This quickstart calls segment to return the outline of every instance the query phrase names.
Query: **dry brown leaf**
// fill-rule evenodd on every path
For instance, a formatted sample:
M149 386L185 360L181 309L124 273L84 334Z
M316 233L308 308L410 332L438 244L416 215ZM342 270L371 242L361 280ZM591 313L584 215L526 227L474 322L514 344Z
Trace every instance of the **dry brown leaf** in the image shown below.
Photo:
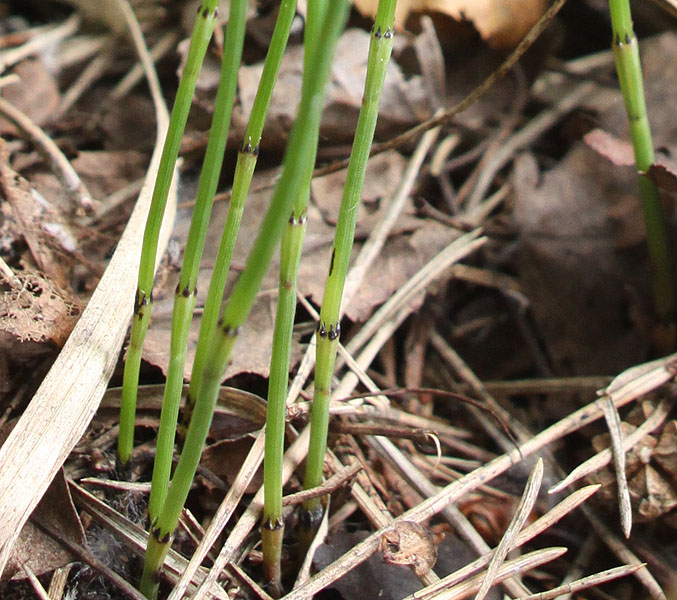
M20 77L21 82L4 87L2 91L3 98L29 117L37 125L42 125L49 120L59 101L59 95L57 85L52 76L46 68L41 60L35 59L28 59L18 64L12 71ZM0 135L17 135L16 127L0 116Z
M626 471L628 478L628 484L634 515L637 520L650 521L662 517L677 507L677 451L675 443L675 434L677 423L673 420L665 425L657 438L653 435L645 435L640 442L626 453ZM611 501L616 499L616 478L611 468L607 467L592 474L588 477L589 482L602 484L601 497ZM625 438L631 433L648 417L649 403L634 408L625 418L621 425L621 429ZM610 434L599 434L592 439L592 447L598 452L610 446Z
M521 254L520 283L530 302L556 372L576 374L615 373L640 362L648 349L648 340L642 330L628 318L628 309L634 290L630 282L637 282L638 289L647 282L642 278L643 266L636 254L619 254L609 210L635 192L634 173L610 168L606 160L580 143L553 170L540 174L534 158L525 154L516 161L514 180L515 187L514 216L520 235Z
M655 469L647 464L629 483L630 493L637 505L637 514L644 520L650 521L656 519L669 512L677 506L677 490L674 483L667 480Z
M352 143L353 133L361 103L368 55L369 33L361 29L352 28L345 31L339 39L331 79L327 89L322 120L321 139L330 139L333 144ZM406 77L396 62L390 61L380 103L379 117L376 136L385 135L389 137L394 133L417 123L422 115L429 116L436 108L427 96L420 76ZM291 46L284 55L269 110L260 148L263 153L282 148L288 137L300 98L303 48L299 46ZM259 63L254 65L241 67L238 73L239 108L235 112L233 129L244 132L248 115L256 94L263 65Z
M54 350L54 346L62 347L76 323L80 314L80 307L76 298L56 286L36 272L15 273L22 284L0 295L0 348L14 359L23 359Z
M673 478L677 487L677 420L672 420L665 426L659 439L658 444L654 450L653 457L663 470Z
M668 192L677 193L677 169L672 165L667 164L665 161L657 161L656 163L650 166L647 172L647 177L653 181L658 187Z
M615 166L631 166L635 165L633 148L631 143L620 139L610 133L599 128L595 128L584 136L585 143L594 150L612 162Z
M465 20L472 22L480 34L492 47L504 49L515 47L546 10L548 3L544 0L400 0L397 4L395 23L397 29L403 29L410 14L416 12L425 13L440 12L460 21ZM364 15L375 16L378 0L355 0L355 5Z
M541 174L532 159L526 158L516 162L514 213L522 248L521 285L531 301L536 319L557 372L570 374L615 373L642 361L650 343L649 334L643 327L651 303L647 264L643 251L623 252L630 242L643 242L643 222L638 213L640 206L634 169L611 168L607 160L581 143L575 145L555 167ZM671 125L674 121L674 104L668 99L677 96L677 74L671 60L677 52L677 35L669 32L643 42L642 53L647 103L657 148L677 149L677 129ZM607 90L591 101L602 129L620 138L628 135L628 119L620 92Z
M439 223L415 218L410 207L409 214L400 221L384 250L374 263L355 298L345 312L351 320L363 320L419 269L453 240L457 233ZM330 260L334 229L325 219L337 214L342 191L341 174L327 181L314 184L314 194L322 205L322 211L314 204L309 205L307 231L298 278L298 292L320 305ZM243 326L232 354L232 361L226 372L226 378L242 373L253 373L268 377L278 283L278 257L276 253L248 319ZM155 299L151 324L145 340L143 358L165 372L168 362L173 301L178 275L173 273L168 275L163 288L154 290ZM401 158L390 154L369 166L365 192L369 207L365 208L368 228L358 228L358 234L364 236L392 196L392 191L398 184ZM241 225L225 296L234 283L252 245L269 201L271 189L249 194ZM216 203L205 245L202 268L199 273L197 307L204 306L215 259L228 208L227 203ZM199 330L199 313L191 327L184 377L189 378ZM185 242L190 222L188 212L178 216L174 234L181 244ZM253 183L253 189L274 180L277 171L263 172ZM292 365L299 359L302 349L296 336L292 348ZM354 254L360 249L358 240ZM376 213L369 217L370 209Z
M59 532L60 536L85 546L85 534L71 498L62 468L53 481L35 510L31 519L23 528L15 546L1 580L26 577L21 565L26 564L38 575L49 572L77 559L56 540L50 535L44 532L37 524L44 523Z
M228 440L220 441L206 447L202 455L200 464L222 479L227 485L232 485L236 478L242 464L251 450L254 438L246 437L235 440ZM261 466L246 489L245 493L250 494L256 493L263 484L263 474Z
M59 219L55 210L31 187L27 181L12 169L9 163L9 154L5 141L0 138L0 187L4 196L10 203L15 221L29 248L34 261L38 269L58 287L65 288L67 284L68 278L62 265L52 247L46 226L47 222L55 222Z

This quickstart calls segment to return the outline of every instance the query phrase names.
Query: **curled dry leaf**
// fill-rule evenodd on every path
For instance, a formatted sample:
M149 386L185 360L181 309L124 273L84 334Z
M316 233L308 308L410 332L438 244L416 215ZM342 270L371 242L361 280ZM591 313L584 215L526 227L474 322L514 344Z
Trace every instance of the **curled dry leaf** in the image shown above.
M494 48L505 49L515 47L546 10L548 3L544 0L400 0L397 4L395 24L396 28L403 29L409 15L414 12L425 13L440 12L460 21L464 20L471 21L482 37ZM363 14L373 16L378 4L377 0L355 0L355 5Z
M383 534L380 541L380 548L385 562L389 564L408 566L412 566L416 574L420 576L425 574L434 566L437 559L437 550L433 534L425 527L413 521L400 521L395 523L394 527Z

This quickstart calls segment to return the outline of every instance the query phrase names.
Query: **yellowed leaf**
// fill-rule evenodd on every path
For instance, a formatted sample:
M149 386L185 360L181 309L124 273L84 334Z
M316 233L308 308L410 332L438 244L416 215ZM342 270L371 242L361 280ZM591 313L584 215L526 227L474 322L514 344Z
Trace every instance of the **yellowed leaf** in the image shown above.
M411 13L442 13L460 21L464 20L472 22L482 37L494 48L505 49L516 46L546 10L548 4L546 0L398 0L394 24L397 29L403 29L407 19ZM378 0L355 0L355 6L365 15L375 16Z

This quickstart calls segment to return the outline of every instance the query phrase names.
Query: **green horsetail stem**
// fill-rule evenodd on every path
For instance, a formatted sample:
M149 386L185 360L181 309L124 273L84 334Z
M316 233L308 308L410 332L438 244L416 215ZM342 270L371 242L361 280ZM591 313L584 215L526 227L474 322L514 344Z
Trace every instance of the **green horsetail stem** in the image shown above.
M211 336L216 327L223 298L227 278L248 191L251 183L259 152L260 143L266 116L296 10L296 0L283 0L280 5L276 22L267 54L243 143L238 153L229 208L201 320L199 336L194 359L189 390L182 416L179 434L181 442L185 441L185 436L192 414L198 386L210 348Z
M345 0L336 0L329 3L319 45L310 65L314 77L304 77L298 114L293 126L283 161L282 173L244 269L240 275L211 340L208 357L198 386L194 410L188 429L184 446L166 498L159 515L151 527L142 577L142 592L151 598L156 595L161 569L189 491L209 430L220 384L240 329L248 315L293 207L296 189L304 187L311 177L317 142L317 130L322 111L325 90L338 37L346 21L349 5Z
M261 530L264 574L268 584L268 592L275 597L281 596L281 556L284 527L282 516L282 470L284 450L286 405L292 335L296 306L297 273L301 256L306 226L306 212L309 190L298 190L299 197L282 237L281 246L280 280L272 349L267 405L264 468L264 510Z
M207 147L198 186L194 208L178 285L175 294L171 331L170 354L159 427L149 504L149 517L151 522L158 516L166 495L170 477L180 401L183 387L183 374L189 333L195 304L197 279L215 194L222 166L237 85L237 76L243 49L248 4L248 0L231 0L223 50L221 71Z
M654 161L654 151L650 127L647 114L638 44L633 28L629 0L609 0L613 37L613 50L620 87L623 94L630 127L631 139L634 151L640 195L646 228L648 250L653 270L654 299L657 315L664 324L674 324L675 316L675 292L671 266L672 262L667 239L666 228L657 187L645 174Z
M281 577L281 556L284 528L282 516L282 473L284 449L286 406L292 335L296 309L297 276L305 236L307 207L310 191L310 176L301 187L296 189L293 209L281 240L278 298L273 338L268 392L264 468L264 509L261 529L264 575L268 585L268 590L275 598L282 594ZM326 13L327 0L309 0L307 7L307 16L304 37L304 77L314 77L312 66L313 57L322 41L319 37L322 25L321 20ZM319 120L314 134L319 135ZM315 165L315 155L309 161Z
M151 314L153 279L158 240L173 172L199 72L213 31L217 10L218 0L203 0L199 8L184 69L178 87L156 180L143 239L131 335L124 369L118 444L118 455L122 464L126 464L131 454L133 444L136 401L142 349Z
M327 440L332 378L340 333L340 312L342 296L354 238L357 210L378 115L380 97L393 43L393 25L396 0L380 0L371 36L364 93L345 183L336 229L333 248L317 328L315 379L314 394L311 415L311 431L304 483L305 490L322 484L324 458ZM303 504L305 509L304 522L312 532L318 525L322 515L322 500L317 496Z

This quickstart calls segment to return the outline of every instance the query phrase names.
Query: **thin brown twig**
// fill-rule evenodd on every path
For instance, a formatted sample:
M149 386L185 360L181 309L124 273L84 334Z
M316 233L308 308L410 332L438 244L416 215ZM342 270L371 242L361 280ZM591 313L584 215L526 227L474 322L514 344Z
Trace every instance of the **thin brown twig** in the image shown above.
M353 399L364 398L376 395L380 395L388 397L401 397L408 394L414 394L419 395L428 394L465 403L489 414L499 425L504 432L517 448L519 444L510 429L510 424L492 407L481 401L475 400L464 395L436 388L419 387L417 388L402 388L382 390L354 394L343 399L345 401Z
M40 600L51 600L48 594L35 574L26 562L21 562L21 566L27 576L30 584L34 591L37 595Z
M477 183L468 201L468 206L470 210L478 209L495 176L517 151L527 146L556 124L562 117L577 107L589 96L596 86L590 82L586 82L577 86L570 92L558 100L555 105L543 111L526 125L503 142L498 150L487 161L478 178Z
M338 471L319 486L284 496L282 502L282 506L291 506L299 504L309 499L325 495L330 493L342 486L351 479L362 469L362 465L357 461Z
M132 600L144 600L144 596L122 577L116 573L107 565L98 559L86 548L62 535L49 524L34 518L34 522L58 542L77 555L91 567L110 581L128 598Z
M88 190L71 164L51 138L24 113L6 100L0 97L0 115L13 123L20 131L35 147L38 152L43 156L54 173L64 185L68 194L72 196L79 209L89 213L95 208L95 202Z
M449 109L432 117L406 132L390 140L372 146L371 156L393 149L414 141L426 131L448 123L457 115L470 107L493 86L496 81L507 73L543 32L566 2L566 0L556 0L526 35L520 43L502 64L466 97L461 101ZM341 170L348 166L348 158L319 168L314 171L314 176L321 176Z

